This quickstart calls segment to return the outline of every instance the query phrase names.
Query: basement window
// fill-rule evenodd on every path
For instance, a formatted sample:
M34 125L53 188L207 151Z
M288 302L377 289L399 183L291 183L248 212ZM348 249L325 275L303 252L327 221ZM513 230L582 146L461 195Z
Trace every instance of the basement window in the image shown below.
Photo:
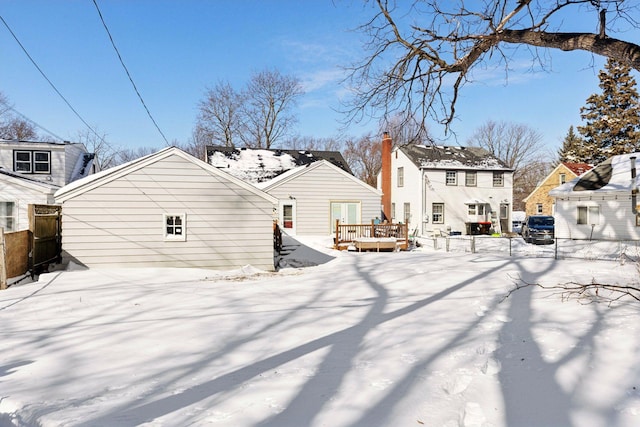
M186 214L185 213L181 214L164 214L164 239L168 241L186 241Z

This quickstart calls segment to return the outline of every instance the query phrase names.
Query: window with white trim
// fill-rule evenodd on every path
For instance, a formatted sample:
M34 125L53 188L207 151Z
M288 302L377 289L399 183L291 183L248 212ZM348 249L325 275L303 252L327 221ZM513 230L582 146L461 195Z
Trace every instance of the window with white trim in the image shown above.
M477 184L477 172L475 171L469 171L465 172L465 186L471 186L475 187Z
M26 173L51 174L51 152L47 151L23 150L14 150L14 171L19 172Z
M536 214L543 214L543 204L541 203L537 203L536 206Z
M559 176L559 181L560 185L566 183L566 174L564 173L560 173Z
M444 203L433 203L432 206L432 223L437 224L444 224Z
M496 187L503 187L504 185L504 172L500 172L494 171L493 174L493 186Z
M16 231L16 220L17 210L15 202L9 201L0 201L0 228L3 228L5 232Z
M577 206L577 224L599 225L599 206Z
M410 208L410 203L406 202L404 204L404 222L407 224L411 223L410 222L411 215Z
M457 172L455 171L446 171L446 185L449 186L456 186L457 184Z
M398 167L397 170L397 186L399 187L403 187L404 185L404 167Z
M181 214L163 214L164 224L164 236L165 240L176 241L186 241L186 214L185 213Z

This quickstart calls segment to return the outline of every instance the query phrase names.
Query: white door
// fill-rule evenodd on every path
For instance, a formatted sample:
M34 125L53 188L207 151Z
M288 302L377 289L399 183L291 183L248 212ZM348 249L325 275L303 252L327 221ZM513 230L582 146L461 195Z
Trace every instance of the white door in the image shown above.
M281 228L286 234L291 235L296 235L296 200L291 199L291 200L279 201L280 209L280 214L279 223Z

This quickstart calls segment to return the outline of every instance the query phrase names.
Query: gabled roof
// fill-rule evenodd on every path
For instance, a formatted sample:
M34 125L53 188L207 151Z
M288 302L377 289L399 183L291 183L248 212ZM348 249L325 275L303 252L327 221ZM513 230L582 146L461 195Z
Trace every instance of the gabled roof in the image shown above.
M357 178L351 174L340 168L328 161L324 160L320 160L310 164L292 169L284 173L269 181L257 184L255 185L265 191L268 191L280 186L289 181L314 170L320 167L325 166L335 170L336 173L340 174L365 188L381 196L381 191L371 186Z
M552 177L557 173L558 173L560 168L564 167L574 174L574 177L578 177L587 171L593 168L593 166L585 163L560 162L552 171L539 181L533 191L526 197L522 200L526 203L535 193L536 195L542 186ZM548 188L547 184L544 188Z
M631 157L635 157L640 160L640 153L630 153L611 157L596 166L582 175L550 191L549 194L555 197L567 196L572 194L579 195L588 195L595 192L622 193L630 193L633 186L631 175ZM640 181L638 176L636 176L636 186L640 186Z
M478 147L444 146L411 144L398 147L419 169L463 169L492 170L513 171L507 165L487 151Z
M266 199L273 203L277 203L277 199L260 190L256 187L210 165L183 151L176 147L168 147L157 152L120 165L107 169L77 180L59 189L55 194L56 201L61 202L79 195L152 164L158 161L174 155L178 156L200 167L213 175L218 176L234 183L250 192Z
M32 189L47 194L52 194L61 187L54 184L30 178L24 175L12 172L7 170L0 167L0 180L11 182L12 184Z
M586 163L578 163L566 162L562 162L562 164L577 176L579 176L591 169L593 168L593 166Z
M340 168L350 174L352 173L341 153L337 151L266 149L238 148L219 146L207 146L207 162L213 166L220 168L246 182L257 183L268 181L294 168L311 164L320 160L325 160Z

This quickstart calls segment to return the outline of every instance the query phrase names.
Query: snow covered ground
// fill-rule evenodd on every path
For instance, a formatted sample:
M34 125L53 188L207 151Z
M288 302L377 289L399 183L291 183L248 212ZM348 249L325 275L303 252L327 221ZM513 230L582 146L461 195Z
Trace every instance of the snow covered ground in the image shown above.
M625 300L610 304L564 299L556 292L531 286L509 293L517 283L555 284L571 281L637 284L640 278L635 263L507 255L501 252L470 253L437 251L426 245L414 251L398 253L366 253L338 252L328 249L328 239L308 239L281 263L285 268L276 273L244 270L223 272L192 269L125 269L56 271L41 275L37 282L17 284L0 293L0 426L328 426L430 426L437 427L538 426L640 426L640 303Z

